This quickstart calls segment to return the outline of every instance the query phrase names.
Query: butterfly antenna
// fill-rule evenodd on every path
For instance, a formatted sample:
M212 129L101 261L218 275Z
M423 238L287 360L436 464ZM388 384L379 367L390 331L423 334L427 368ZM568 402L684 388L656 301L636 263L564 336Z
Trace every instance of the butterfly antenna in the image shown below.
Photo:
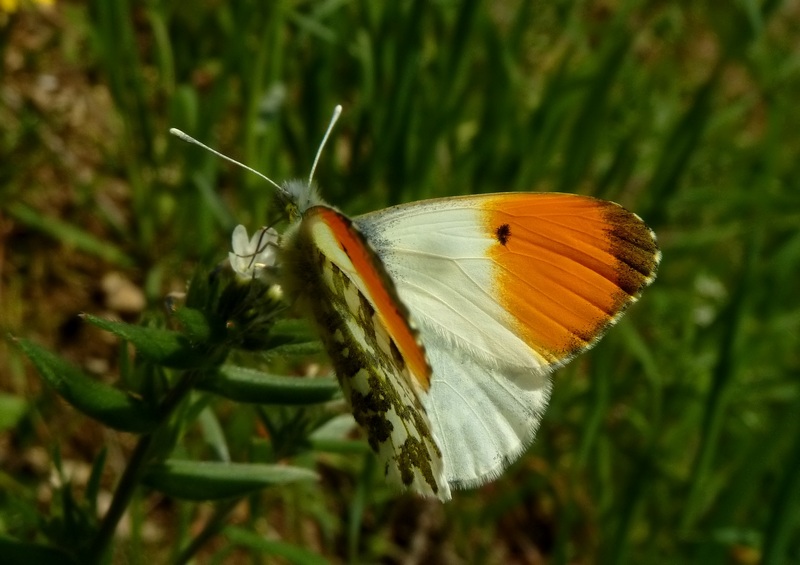
M310 187L312 182L314 173L321 155L323 149L335 124L337 121L342 111L342 105L336 105L334 109L333 114L326 132L321 142L316 155L309 175L308 184Z
M170 128L170 133L175 136L184 141L198 146L227 161L257 175L271 184L284 195L285 190L277 183L260 172L236 160L221 153L190 136L177 128Z

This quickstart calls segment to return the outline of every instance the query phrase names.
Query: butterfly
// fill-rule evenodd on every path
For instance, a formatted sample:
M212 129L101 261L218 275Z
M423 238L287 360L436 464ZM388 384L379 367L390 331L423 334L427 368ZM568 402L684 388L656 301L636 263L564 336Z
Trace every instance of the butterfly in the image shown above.
M475 487L498 477L532 442L550 397L552 371L593 345L653 280L661 257L654 234L639 217L616 204L585 196L554 193L501 193L433 199L394 206L351 219L322 200L313 186L313 175L321 150L342 108L337 107L306 182L273 183L292 221L278 241L277 260L281 284L290 300L314 322L357 423L363 428L388 480L420 494L449 500L453 489Z

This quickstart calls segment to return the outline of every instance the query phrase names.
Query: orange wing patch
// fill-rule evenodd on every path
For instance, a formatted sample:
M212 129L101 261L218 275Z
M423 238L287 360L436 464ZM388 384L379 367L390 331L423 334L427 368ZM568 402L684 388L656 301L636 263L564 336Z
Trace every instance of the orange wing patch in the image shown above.
M654 234L638 216L613 203L570 194L506 194L488 198L483 205L485 230L498 242L489 250L495 266L494 279L501 304L517 320L516 330L533 349L552 363L563 363L579 351L592 345L653 279L660 257Z

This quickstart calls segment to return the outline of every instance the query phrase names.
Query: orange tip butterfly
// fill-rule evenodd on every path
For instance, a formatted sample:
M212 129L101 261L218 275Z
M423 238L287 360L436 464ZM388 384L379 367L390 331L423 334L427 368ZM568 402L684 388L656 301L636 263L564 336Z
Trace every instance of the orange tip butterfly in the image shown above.
M322 201L312 183L320 153L342 108L338 105L314 161L308 182L293 181L279 185L249 167L243 166L275 185L292 223L278 240L277 266L283 290L315 323L358 424L364 429L388 479L421 494L449 500L452 489L474 487L497 478L532 442L550 396L551 372L594 344L654 279L660 256L655 235L638 216L613 203L579 195L550 193L502 193L434 199L395 206L351 219ZM175 130L171 132L241 165Z

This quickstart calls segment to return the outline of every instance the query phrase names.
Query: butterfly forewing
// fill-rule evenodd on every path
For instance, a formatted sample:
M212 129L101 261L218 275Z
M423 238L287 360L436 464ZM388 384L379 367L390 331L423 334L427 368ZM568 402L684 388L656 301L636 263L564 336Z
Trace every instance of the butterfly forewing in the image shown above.
M548 400L550 388L548 373L595 343L654 278L660 256L654 235L639 217L612 203L575 195L508 193L431 200L397 206L356 218L357 223L372 244L419 327L433 371L430 393L423 399L445 461L446 480L453 486L475 486L494 478L531 443Z
M386 275L380 262L361 235L347 218L327 206L315 206L304 212L302 221L287 232L282 249L284 280L291 294L315 321L356 420L366 432L369 443L382 460L386 477L408 488L444 499L450 498L449 486L444 477L442 458L421 399L430 387L430 369L416 331L412 328L407 311L398 298L391 279Z

